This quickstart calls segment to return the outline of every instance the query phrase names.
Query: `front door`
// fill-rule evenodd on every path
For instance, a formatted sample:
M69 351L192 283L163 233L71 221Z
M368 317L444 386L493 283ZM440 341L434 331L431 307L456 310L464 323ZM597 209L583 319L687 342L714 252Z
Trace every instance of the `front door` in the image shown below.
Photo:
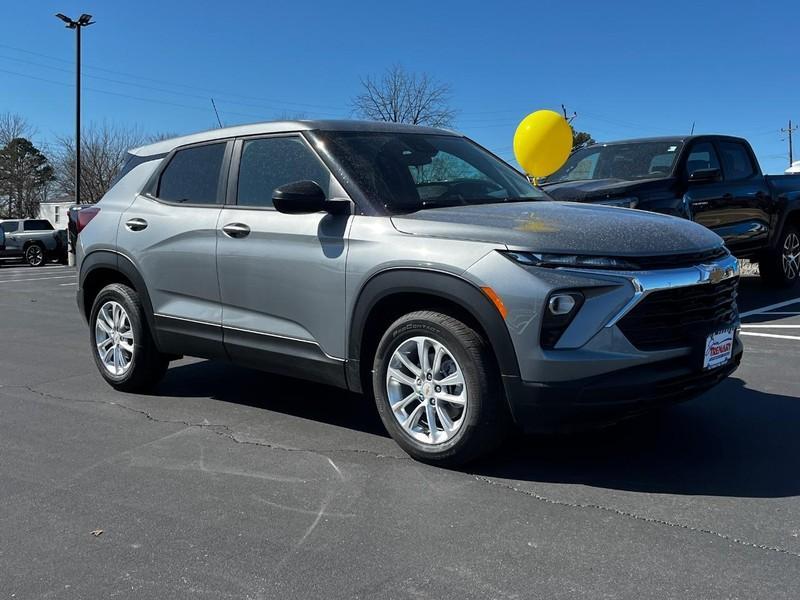
M19 234L20 222L18 221L7 221L0 224L4 232L5 242L5 248L3 251L3 256L17 256L22 254L21 242Z
M699 223L721 235L724 228L728 223L729 216L726 210L726 199L727 188L721 177L721 168L718 156L714 145L709 141L701 141L695 143L689 151L689 155L686 164L686 176L689 180L685 200L693 220ZM719 169L720 177L717 181L691 181L692 174L696 171L703 171L710 169Z
M302 180L316 181L332 197L346 197L343 190L303 137L299 134L263 137L238 141L231 171L239 175L229 188L229 204L223 208L217 233L217 261L222 309L223 332L226 350L234 361L270 370L312 378L328 383L341 384L344 378L345 336L345 265L347 249L346 231L351 220L349 214L335 215L322 212L296 215L280 213L272 205L272 191L281 185Z
M769 189L764 178L759 172L754 158L746 144L733 140L721 140L716 143L722 165L723 174L727 192L723 205L729 217L725 227L720 233L732 251L740 255L747 255L750 250L765 247L769 235L771 215L773 205Z

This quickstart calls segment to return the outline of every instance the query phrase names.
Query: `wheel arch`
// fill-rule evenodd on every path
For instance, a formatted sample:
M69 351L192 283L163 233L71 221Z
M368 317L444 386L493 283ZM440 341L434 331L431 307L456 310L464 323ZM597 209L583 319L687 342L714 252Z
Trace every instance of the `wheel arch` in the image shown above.
M98 293L107 285L114 283L119 283L127 285L136 291L145 310L145 315L148 326L155 339L157 334L155 326L152 304L144 280L131 260L124 255L108 250L97 250L87 255L82 261L79 277L79 304L83 316L88 322L94 300Z
M474 284L456 275L426 269L396 268L379 272L371 277L360 290L352 312L349 330L347 371L348 387L355 392L368 392L371 388L371 362L381 336L392 322L404 314L422 309L439 310L462 320L474 328L488 340L501 375L519 377L519 371L516 355L511 338L503 318L489 298Z

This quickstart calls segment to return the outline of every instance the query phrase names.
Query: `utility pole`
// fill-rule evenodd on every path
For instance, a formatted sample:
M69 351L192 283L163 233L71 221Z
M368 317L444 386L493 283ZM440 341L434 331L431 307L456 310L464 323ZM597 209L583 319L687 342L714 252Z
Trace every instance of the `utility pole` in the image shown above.
M793 120L789 119L787 128L782 128L781 132L788 134L788 141L789 163L790 168L793 164L793 132L797 130L798 126L792 126L792 121Z
M57 13L55 16L66 23L66 28L76 30L76 99L75 136L75 204L81 204L81 32L82 28L86 27L94 23L91 15L84 13L76 20L70 18L61 13ZM70 242L68 233L67 249L68 265L74 265L74 255L69 248Z

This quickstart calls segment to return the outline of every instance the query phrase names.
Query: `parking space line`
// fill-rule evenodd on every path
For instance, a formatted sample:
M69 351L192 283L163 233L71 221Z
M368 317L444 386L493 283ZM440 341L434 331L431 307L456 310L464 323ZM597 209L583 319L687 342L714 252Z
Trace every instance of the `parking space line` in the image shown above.
M741 328L756 328L771 329L775 328L784 329L800 329L800 325L795 325L791 324L787 325L783 324L743 324Z
M763 333L754 332L746 331L742 331L740 335L745 335L749 336L770 338L790 340L795 340L800 341L800 336L793 336L777 334Z
M75 267L71 267L62 265L45 265L47 266L33 267L0 267L0 273L25 272L36 271L40 271L65 270L72 269Z
M10 279L0 280L0 284L7 283L16 283L32 281L53 280L57 279L74 278L77 276L73 274L73 275L58 276L37 278L15 279Z
M791 305L800 303L800 297L793 299L789 300L766 306L741 313L740 317L745 317L758 314L763 314L769 311Z

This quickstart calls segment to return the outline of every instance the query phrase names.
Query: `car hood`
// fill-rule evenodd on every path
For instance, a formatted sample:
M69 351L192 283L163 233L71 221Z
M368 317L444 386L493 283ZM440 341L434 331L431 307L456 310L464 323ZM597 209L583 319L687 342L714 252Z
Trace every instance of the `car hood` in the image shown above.
M615 197L619 198L629 195L633 196L642 191L655 187L669 186L672 179L661 178L647 179L634 181L615 179L587 180L548 184L543 185L543 189L554 199L564 201L591 201Z
M539 252L621 256L645 256L688 253L712 249L722 245L722 239L709 230L690 221L648 212L599 205L545 201L535 201L428 209L411 214L392 216L392 222L399 231L413 235L479 241L501 244L513 248Z

